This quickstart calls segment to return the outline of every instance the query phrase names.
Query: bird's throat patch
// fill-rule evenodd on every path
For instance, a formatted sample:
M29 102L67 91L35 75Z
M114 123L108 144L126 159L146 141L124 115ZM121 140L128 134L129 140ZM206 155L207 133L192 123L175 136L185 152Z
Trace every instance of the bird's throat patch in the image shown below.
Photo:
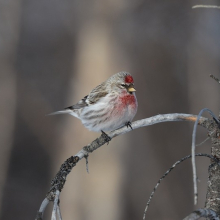
M136 100L134 95L127 94L122 96L121 95L120 100L119 98L121 105L122 103L122 108L127 107L125 106L131 105L132 107L136 107Z

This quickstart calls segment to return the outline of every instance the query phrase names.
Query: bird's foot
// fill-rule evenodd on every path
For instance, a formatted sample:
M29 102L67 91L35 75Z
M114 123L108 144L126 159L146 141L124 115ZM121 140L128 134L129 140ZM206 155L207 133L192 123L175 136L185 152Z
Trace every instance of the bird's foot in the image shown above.
M130 121L129 121L124 125L128 127L126 128L130 127L131 129L132 130L133 130L132 125Z
M103 138L104 138L107 143L107 146L111 140L111 136L110 138L105 132L101 130Z

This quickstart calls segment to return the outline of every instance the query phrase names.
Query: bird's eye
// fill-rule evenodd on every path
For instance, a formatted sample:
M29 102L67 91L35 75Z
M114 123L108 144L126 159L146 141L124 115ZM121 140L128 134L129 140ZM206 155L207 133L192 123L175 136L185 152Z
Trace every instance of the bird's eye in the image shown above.
M125 87L126 85L125 84L121 84L121 86Z

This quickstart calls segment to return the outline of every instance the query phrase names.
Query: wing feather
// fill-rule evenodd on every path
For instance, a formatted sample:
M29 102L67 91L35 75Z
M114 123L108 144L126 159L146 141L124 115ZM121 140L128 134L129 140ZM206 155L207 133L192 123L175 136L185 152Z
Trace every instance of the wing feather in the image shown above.
M88 106L87 102L86 102L88 95L86 96L82 99L76 104L65 108L66 109L70 109L71 110L76 109L80 109L84 107Z
M74 110L75 109L80 109L87 106L91 104L93 104L97 102L102 98L106 96L108 93L105 88L105 84L103 83L99 85L92 90L89 95L86 96L77 103L76 104L65 108L66 109Z
M106 88L105 83L107 82L105 82L101 84L94 88L90 93L87 98L87 100L89 104L93 104L97 102L102 98L106 96L109 93L106 90Z

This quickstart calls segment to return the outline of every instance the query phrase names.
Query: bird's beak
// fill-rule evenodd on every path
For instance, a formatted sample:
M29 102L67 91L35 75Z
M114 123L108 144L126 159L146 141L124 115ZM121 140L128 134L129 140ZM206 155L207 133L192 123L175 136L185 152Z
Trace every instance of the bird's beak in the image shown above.
M128 92L135 92L136 91L133 85L132 84L129 88L128 86Z

